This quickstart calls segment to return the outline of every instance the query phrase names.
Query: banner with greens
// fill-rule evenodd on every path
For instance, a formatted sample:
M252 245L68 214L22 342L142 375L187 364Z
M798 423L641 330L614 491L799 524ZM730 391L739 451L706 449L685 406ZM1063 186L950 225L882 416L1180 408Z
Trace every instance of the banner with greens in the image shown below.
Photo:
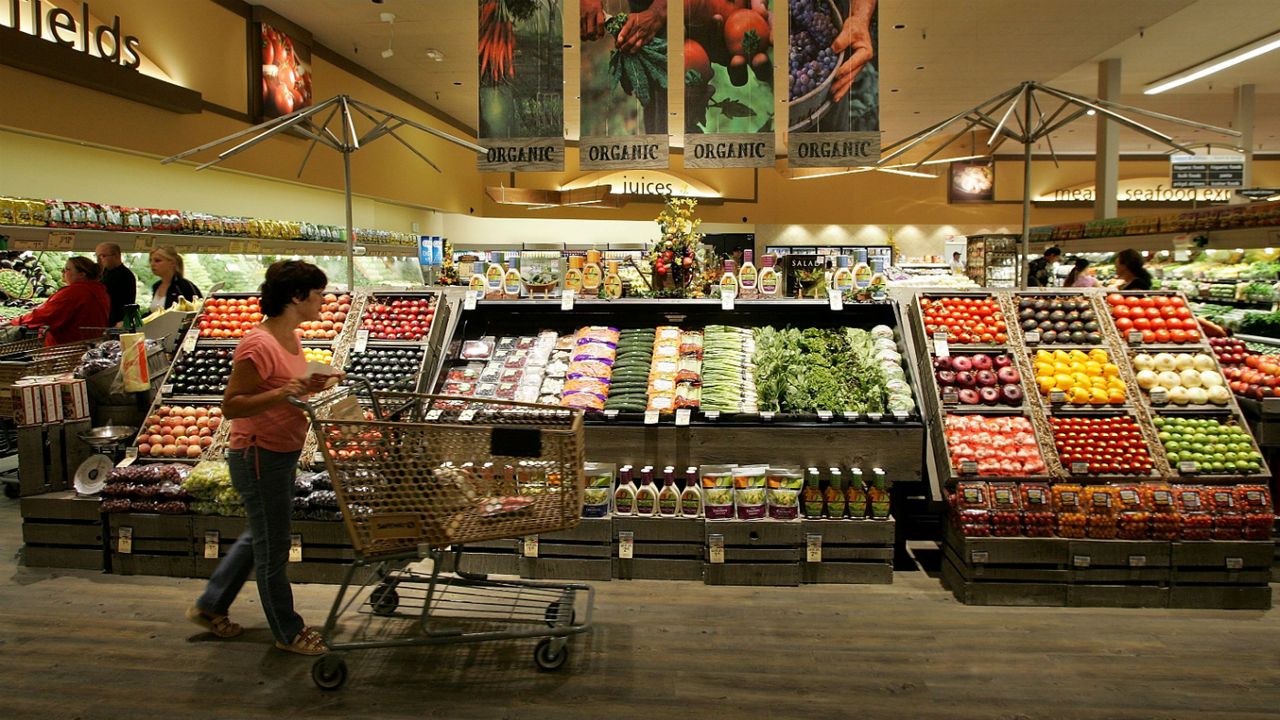
M580 90L581 125L579 166L584 170L668 168L668 85L667 0L580 0L581 85Z
M730 0L686 0L684 57L685 121L684 166L691 168L747 167L770 167L775 164L773 64L774 16L772 10L777 0L752 0L748 4Z
M477 160L479 170L486 172L528 171L559 171L564 169L563 104L563 23L562 0L479 0L479 142L490 151Z
M791 167L843 167L875 164L880 156L877 0L791 0L789 7L789 85L788 162Z

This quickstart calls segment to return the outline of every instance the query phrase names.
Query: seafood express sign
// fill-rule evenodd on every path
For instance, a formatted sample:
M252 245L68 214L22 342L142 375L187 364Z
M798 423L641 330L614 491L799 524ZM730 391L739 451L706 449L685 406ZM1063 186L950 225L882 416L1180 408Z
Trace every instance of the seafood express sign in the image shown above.
M479 141L489 152L476 160L481 172L534 171L560 171L564 170L563 73L563 2L559 0L478 0L479 24L478 60L480 77L479 108Z

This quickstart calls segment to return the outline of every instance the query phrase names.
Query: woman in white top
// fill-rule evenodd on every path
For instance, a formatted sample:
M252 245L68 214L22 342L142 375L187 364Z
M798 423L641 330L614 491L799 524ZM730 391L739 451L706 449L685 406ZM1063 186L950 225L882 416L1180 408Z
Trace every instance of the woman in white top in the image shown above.
M162 310L174 305L181 297L189 300L203 296L198 287L183 276L184 266L182 258L173 246L159 246L150 253L150 264L152 272L159 278L152 286L153 293L150 307L151 311Z

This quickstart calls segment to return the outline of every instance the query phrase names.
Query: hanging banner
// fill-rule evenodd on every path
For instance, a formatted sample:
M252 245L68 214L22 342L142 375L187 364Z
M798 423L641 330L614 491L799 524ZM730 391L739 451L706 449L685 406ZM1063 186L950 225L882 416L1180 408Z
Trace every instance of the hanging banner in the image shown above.
M479 111L479 142L490 151L476 161L481 172L538 171L560 171L564 169L562 0L479 0L479 68L480 72Z
M685 135L684 164L685 168L772 167L775 163L773 67L773 7L777 0L754 0L745 7L733 2L685 2Z
M847 167L875 164L880 158L878 51L878 13L876 0L791 0L790 11L788 162L790 167Z
M662 0L581 0L579 4L580 19L581 75L580 95L581 123L579 167L583 169L664 169L668 167L668 56L666 3Z

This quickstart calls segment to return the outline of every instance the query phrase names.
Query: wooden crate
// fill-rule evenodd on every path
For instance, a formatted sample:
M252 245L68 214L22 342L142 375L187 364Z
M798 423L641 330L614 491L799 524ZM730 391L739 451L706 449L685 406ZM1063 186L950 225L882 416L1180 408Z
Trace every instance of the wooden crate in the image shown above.
M155 575L175 577L192 577L195 570L191 539L192 531L192 517L141 513L118 513L105 515L109 542L109 572L123 575ZM131 533L131 549L127 552L120 552L120 539L126 527Z
M194 565L194 577L208 578L221 560L229 551L247 525L246 519L241 517L228 517L208 515L198 515L192 517L192 549ZM211 558L206 555L206 533L216 533L216 557Z
M896 524L893 519L883 520L807 520L801 522L802 540L805 544L802 571L802 582L812 583L891 584L893 580L893 563ZM814 537L818 538L820 555L818 561L810 561L810 539Z
M711 585L798 586L801 580L800 566L804 550L804 543L800 522L748 521L706 521L704 529L707 548L707 561L704 568L704 582ZM723 541L723 562L714 562L714 543Z
M1070 571L1070 582L1082 585L1096 584L1115 585L1167 585L1170 581L1171 543L1164 541L1074 539L1069 541Z
M292 524L292 534L298 536L301 543L301 561L289 562L288 571L291 582L308 583L339 583L355 556L342 522L308 521L294 520ZM192 550L194 561L194 576L208 578L246 527L246 518L213 516L194 516L192 522ZM206 558L206 535L209 531L217 534L217 558ZM366 577L373 569L364 568L359 578Z
M1067 604L1069 541L1061 538L981 537L961 537L949 523L945 535L942 566L944 582L960 602L973 605L1040 606L1061 607Z
M105 567L104 530L99 498L77 497L74 492L65 491L21 498L19 504L23 525L23 564L30 567L50 567L101 570Z
M462 549L460 565L457 561L454 552L446 553L443 559L443 569L448 572L463 571L476 574L519 575L521 570L519 554L521 543L518 539L501 539L469 544Z
M615 543L613 555L613 577L621 579L702 580L706 544L704 520L698 519L615 516L613 522ZM631 558L621 557L621 544L630 532Z
M1255 586L1269 584L1275 547L1271 541L1210 541L1180 541L1172 544L1172 580L1175 585Z
M1018 606L1061 607L1067 604L1068 585L1064 582L1028 581L1024 582L974 577L971 568L960 562L949 545L942 561L942 576L945 584L960 602L968 605L991 606Z
M68 469L65 448L63 424L23 426L17 429L19 496L24 497L61 491L69 489L68 480L75 468Z
M611 518L584 518L573 528L560 532L543 534L537 537L536 555L532 555L534 543L521 541L520 576L530 579L572 579L602 581L610 580L612 576L612 562L613 523Z

